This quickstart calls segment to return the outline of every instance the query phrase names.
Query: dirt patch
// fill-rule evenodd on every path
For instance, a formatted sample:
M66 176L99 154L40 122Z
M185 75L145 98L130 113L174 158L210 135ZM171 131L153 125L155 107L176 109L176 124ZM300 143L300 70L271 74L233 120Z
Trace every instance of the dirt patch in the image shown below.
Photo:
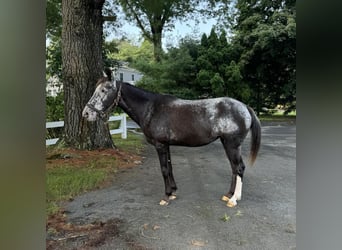
M67 244L72 244L79 249L89 249L93 247L99 247L109 238L118 236L120 232L119 227L122 221L118 219L112 219L105 222L95 222L91 224L81 225L76 225L69 223L67 223L65 214L61 211L59 213L48 218L47 226L47 249L59 249L63 248Z
M61 165L69 165L75 167L81 167L85 165L96 161L100 161L104 163L108 161L111 165L115 159L116 165L119 168L124 168L136 166L136 165L141 163L142 157L138 155L129 152L116 149L105 149L91 150L93 151L85 150L69 149L48 149L46 153L46 167L47 169L60 166Z
M74 249L85 250L96 249L102 246L109 240L115 240L120 245L128 246L131 250L145 250L149 249L135 241L133 236L126 233L124 229L124 221L117 218L110 219L104 222L100 221L84 225L77 225L68 223L64 213L60 212L59 214L49 217L47 225L47 233L46 248L47 250L62 249Z

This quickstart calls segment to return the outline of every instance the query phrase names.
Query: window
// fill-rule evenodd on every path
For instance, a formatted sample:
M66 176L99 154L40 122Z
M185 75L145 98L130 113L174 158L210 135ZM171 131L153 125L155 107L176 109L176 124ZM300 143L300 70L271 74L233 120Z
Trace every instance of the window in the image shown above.
M131 77L132 81L134 81L134 75L133 73Z
M123 81L123 73L120 73L120 81Z

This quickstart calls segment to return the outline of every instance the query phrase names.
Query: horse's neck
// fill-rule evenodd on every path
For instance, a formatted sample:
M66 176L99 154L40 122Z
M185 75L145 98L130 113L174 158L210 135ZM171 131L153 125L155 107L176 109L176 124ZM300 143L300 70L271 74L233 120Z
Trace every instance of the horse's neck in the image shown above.
M137 88L125 83L122 83L122 89L121 98L119 104L120 107L137 123L141 126L146 117L145 117L151 104L152 103L155 96L151 93L145 91L141 89Z

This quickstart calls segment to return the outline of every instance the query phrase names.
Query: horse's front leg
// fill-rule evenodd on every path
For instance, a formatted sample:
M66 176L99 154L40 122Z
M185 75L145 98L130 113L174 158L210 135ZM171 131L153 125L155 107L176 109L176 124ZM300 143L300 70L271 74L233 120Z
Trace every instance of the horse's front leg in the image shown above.
M159 157L160 164L162 175L164 180L165 188L165 197L160 201L160 205L168 205L169 201L169 197L170 197L172 193L172 189L170 181L170 170L168 162L168 151L169 153L168 147L170 146L163 144L158 144L155 146Z
M171 157L170 150L169 146L167 146L167 161L169 172L169 180L172 192L170 196L169 197L170 200L172 200L176 199L176 192L177 188L175 180L174 181L173 170L171 161Z

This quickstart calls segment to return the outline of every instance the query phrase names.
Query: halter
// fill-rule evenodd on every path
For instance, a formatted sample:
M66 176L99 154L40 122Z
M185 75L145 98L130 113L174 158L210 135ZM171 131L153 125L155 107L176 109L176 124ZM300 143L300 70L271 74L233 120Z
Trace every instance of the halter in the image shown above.
M102 111L96 108L94 105L87 103L86 106L97 113L98 113L102 120L106 121L106 119L108 116L108 112L113 108L117 106L120 100L121 96L121 92L122 84L120 84L118 91L117 96L111 105L104 111Z

